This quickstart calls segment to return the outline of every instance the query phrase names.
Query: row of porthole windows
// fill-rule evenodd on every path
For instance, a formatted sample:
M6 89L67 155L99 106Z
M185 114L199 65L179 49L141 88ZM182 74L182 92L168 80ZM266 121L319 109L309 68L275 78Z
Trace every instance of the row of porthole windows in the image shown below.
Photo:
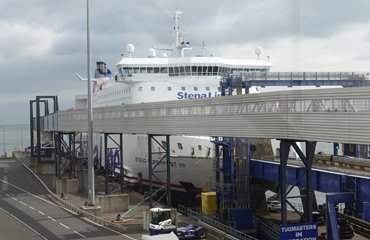
M186 91L188 89L184 86L182 86L181 89L182 91ZM199 88L195 86L194 86L192 90L197 91L199 90ZM156 87L155 89L155 86L152 86L150 87L151 91L155 91ZM168 86L167 89L168 91L172 91L173 90L171 86ZM138 88L138 91L142 91L143 89L142 85L141 87L140 85ZM205 91L210 91L210 87L205 87ZM219 92L221 90L219 86L218 89Z
M263 69L257 68L231 68L219 66L177 66L175 67L127 67L119 68L119 72L122 76L126 77L128 76L132 76L132 74L150 74L154 73L155 74L159 73L163 74L167 74L170 76L200 76L211 75L215 76L220 75L226 73L249 72L267 72L268 69L261 68Z

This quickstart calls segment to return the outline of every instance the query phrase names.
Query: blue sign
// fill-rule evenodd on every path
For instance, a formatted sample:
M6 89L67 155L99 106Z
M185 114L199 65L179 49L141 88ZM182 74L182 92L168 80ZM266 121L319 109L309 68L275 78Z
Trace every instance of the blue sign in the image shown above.
M315 223L305 223L301 224L296 224L280 225L280 239L289 240L317 240L318 238L318 231L317 224Z

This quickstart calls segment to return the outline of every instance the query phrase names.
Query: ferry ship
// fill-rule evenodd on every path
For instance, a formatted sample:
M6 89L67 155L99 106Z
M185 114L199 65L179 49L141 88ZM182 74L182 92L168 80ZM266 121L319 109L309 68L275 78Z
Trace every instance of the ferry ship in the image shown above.
M268 72L272 65L268 58L260 60L261 48L256 48L256 59L231 59L213 56L205 56L203 47L198 55L192 54L193 48L185 37L185 33L179 29L179 22L181 11L175 11L174 16L174 42L171 48L165 49L149 48L147 57L136 57L134 45L129 43L126 47L126 52L117 64L117 74L113 77L111 72L106 67L105 62L98 62L93 89L93 106L98 107L175 100L215 97L220 96L220 80L224 74L235 74L245 72ZM171 168L171 188L175 191L186 193L211 190L214 179L213 163L214 147L209 137L170 136ZM123 163L125 171L125 180L133 182L137 181L140 174L144 184L148 182L148 139L146 135L123 135ZM104 168L104 155L102 144L103 138L97 135L95 139L95 160L99 168ZM109 154L111 161L111 169L119 172L118 150L110 150ZM153 164L157 165L156 172L165 169L165 163L162 159L164 152L153 158ZM166 180L166 173L157 173L153 182L155 186L160 187ZM161 148L158 143L154 143L152 152L160 152ZM76 99L76 106L83 105L84 99ZM159 139L159 143L165 144L165 138ZM250 93L257 92L256 88L251 88Z

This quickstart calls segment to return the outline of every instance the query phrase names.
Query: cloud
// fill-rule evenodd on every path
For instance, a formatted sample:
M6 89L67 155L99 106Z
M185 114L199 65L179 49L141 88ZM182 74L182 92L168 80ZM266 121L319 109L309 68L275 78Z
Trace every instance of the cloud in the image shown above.
M48 54L53 44L59 36L54 32L49 29L43 27L41 28L35 29L28 25L20 23L14 24L9 23L5 22L0 22L0 31L3 33L0 39L0 46L2 50L2 54L3 60L11 60L16 57L21 56L25 58L30 57L42 57Z
M137 55L146 56L148 47L169 47L173 39L171 32L173 25L171 12L178 8L182 9L181 27L186 33L196 52L200 53L200 47L205 40L207 53L219 56L239 58L255 58L254 49L258 46L262 46L264 51L261 57L270 56L274 71L368 71L370 51L370 17L368 13L370 1L360 0L354 2L343 0L306 0L302 1L290 0L235 0L231 1L219 0L200 1L196 0L95 0L90 2L91 50L92 68L97 60L104 60L113 71L127 43L134 43ZM59 95L61 106L70 107L73 103L74 94L86 92L86 84L75 79L74 72L87 77L86 56L86 1L67 0L63 1L37 0L28 1L20 0L1 0L2 7L0 11L0 29L2 34L0 40L0 67L2 87L0 91L1 108L11 112L0 118L0 122L18 120L28 122L28 101L38 95Z

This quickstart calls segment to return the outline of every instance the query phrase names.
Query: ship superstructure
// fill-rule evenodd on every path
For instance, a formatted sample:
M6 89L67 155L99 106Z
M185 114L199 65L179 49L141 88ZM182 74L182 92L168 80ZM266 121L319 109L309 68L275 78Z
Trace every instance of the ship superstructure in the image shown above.
M220 96L220 79L227 74L239 74L243 72L267 72L272 65L268 59L263 60L259 58L261 48L258 48L258 59L232 59L210 56L204 56L204 51L199 55L191 55L193 49L185 38L185 34L179 28L179 18L182 12L177 10L174 14L175 25L174 30L175 39L172 48L166 49L149 48L147 57L136 57L134 45L129 43L126 47L126 52L117 64L118 74L112 78L103 62L98 62L98 70L95 75L93 101L95 107L175 100L215 97ZM171 161L172 189L184 191L184 184L188 183L200 189L210 189L213 178L212 165L213 145L210 141L210 137L171 136ZM140 173L145 184L148 178L148 165L147 136L135 135L124 135L123 142L123 159L126 176L126 180L135 181ZM106 155L97 151L95 156L101 164L105 163L99 158ZM102 137L96 136L96 145L101 146ZM154 161L161 161L160 153ZM154 145L153 148L160 151L160 147ZM157 180L165 179L165 173ZM155 181L159 186L161 181ZM255 88L250 91L255 92Z

